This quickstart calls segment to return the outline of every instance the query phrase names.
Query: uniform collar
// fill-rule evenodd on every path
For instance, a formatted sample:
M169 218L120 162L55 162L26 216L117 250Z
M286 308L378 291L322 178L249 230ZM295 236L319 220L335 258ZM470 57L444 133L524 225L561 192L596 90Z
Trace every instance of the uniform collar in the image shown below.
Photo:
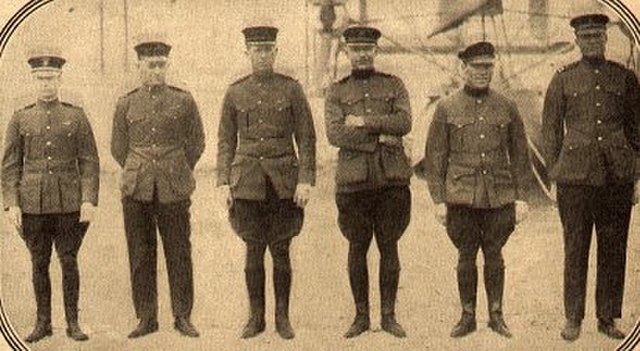
M466 94L473 97L477 98L479 97L483 97L487 96L489 92L489 88L475 88L468 85L465 85L463 89Z
M41 106L41 107L49 109L54 107L58 105L60 102L59 98L57 96L56 98L49 100L37 99L36 105Z
M264 83L272 81L276 75L274 71L265 71L267 72L253 73L252 74L252 78L255 82L260 83Z
M164 91L166 87L166 83L161 83L163 84L153 85L143 85L143 90L148 93L151 94L156 94L160 93Z
M369 68L371 69L357 70L352 70L351 76L355 79L367 79L371 77L375 73L375 69L373 68Z
M606 63L606 59L603 55L602 57L597 57L591 58L583 57L581 61L590 66L592 66L596 67L601 66Z

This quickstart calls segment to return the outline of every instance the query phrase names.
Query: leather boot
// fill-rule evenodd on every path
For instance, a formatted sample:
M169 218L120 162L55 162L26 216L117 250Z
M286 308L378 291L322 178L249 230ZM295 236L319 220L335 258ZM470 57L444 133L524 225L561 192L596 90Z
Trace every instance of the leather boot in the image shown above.
M475 315L477 291L477 283L478 277L477 268L474 264L473 266L458 267L457 272L457 277L460 300L462 308L462 314L460 319L451 331L450 336L456 338L465 336L473 332L477 329L477 325Z
M275 318L276 322L276 330L283 339L292 339L296 336L290 323L289 316L289 304L291 285L291 269L274 268L274 285L276 301L276 314Z
M139 323L137 327L128 335L128 338L138 338L149 334L158 331L159 327L158 323L156 318L142 318Z
M611 318L598 318L598 331L603 334L609 337L609 338L621 340L627 336L616 327L614 320Z
M381 299L381 312L382 316L381 321L381 328L385 331L399 338L403 338L406 337L406 333L402 326L395 320L395 306L399 281L400 269L394 269L380 268L380 275L379 284Z
M68 326L66 330L66 335L70 338L76 341L85 341L89 339L88 335L83 332L79 326L78 322L73 320L69 321L68 322Z
M41 320L39 319L36 323L33 331L25 338L25 342L29 343L33 343L37 342L42 339L53 334L52 331L52 327L50 321Z
M488 306L490 318L488 325L493 331L505 337L510 338L512 335L503 318L502 303L504 287L504 267L497 268L485 266L484 275L484 279L487 296Z
M360 335L370 329L370 316L369 291L368 270L366 266L362 267L358 266L354 263L350 261L349 266L349 277L350 285L356 308L356 314L353 322L346 333L344 335L345 338L352 338Z
M581 329L581 321L571 320L568 319L565 324L564 328L561 332L561 336L564 340L569 341L574 341L578 339L580 335Z
M199 337L199 333L188 317L182 316L175 318L174 324L174 328L183 335L194 338Z
M258 270L245 270L245 278L249 297L250 315L248 320L242 331L241 338L245 339L254 337L264 331L266 326L265 319L265 273L263 268Z

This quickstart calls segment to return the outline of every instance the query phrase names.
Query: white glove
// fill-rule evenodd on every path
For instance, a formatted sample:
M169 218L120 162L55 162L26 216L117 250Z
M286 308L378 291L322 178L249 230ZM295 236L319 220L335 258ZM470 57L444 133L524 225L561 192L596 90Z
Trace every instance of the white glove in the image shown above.
M231 190L229 185L220 185L222 186L218 186L218 188L222 197L224 197L225 205L226 205L227 209L230 209L233 203L233 198L231 194Z
M87 202L83 202L81 206L79 222L84 222L88 223L93 221L94 220L97 207L95 206L91 203Z
M294 196L294 201L298 207L304 208L310 199L311 186L312 185L303 183L298 183L300 184L297 184Z
M526 202L522 201L515 201L515 224L519 224L527 218L529 210L528 205Z
M442 203L438 204L434 204L433 209L432 209L435 216L437 220L441 225L446 226L446 221L447 209L446 204Z

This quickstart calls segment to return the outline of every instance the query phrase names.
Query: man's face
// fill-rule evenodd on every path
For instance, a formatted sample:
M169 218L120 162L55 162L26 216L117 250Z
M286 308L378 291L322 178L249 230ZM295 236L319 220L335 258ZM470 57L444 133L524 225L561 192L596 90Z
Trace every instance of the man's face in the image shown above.
M277 53L277 48L275 45L263 44L256 45L254 44L248 44L245 52L251 63L252 69L254 73L264 72L268 72L273 70L274 65Z
M168 68L169 62L167 57L163 56L139 56L138 66L141 80L143 84L150 85L157 85L164 84L166 79L166 73Z
M57 97L59 90L61 82L61 73L56 71L37 71L32 73L34 80L36 88L37 98L45 100L49 100Z
M576 37L575 41L581 51L583 56L588 58L593 57L600 57L604 56L606 48L607 39L607 35L606 31L602 29L593 28L591 29L584 29L576 31Z
M484 57L480 56L471 59L463 64L464 78L467 85L473 88L477 88L481 89L488 88L492 79L495 59L487 56Z
M374 68L374 60L377 53L377 46L374 44L348 44L346 47L346 52L349 59L351 63L352 69L357 70L361 70L370 69Z

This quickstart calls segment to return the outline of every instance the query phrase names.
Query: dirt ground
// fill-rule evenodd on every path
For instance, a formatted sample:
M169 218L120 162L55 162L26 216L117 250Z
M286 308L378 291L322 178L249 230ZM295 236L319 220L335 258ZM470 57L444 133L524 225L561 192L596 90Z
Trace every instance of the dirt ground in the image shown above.
M297 335L293 341L282 341L274 331L272 284L268 273L267 331L255 339L243 342L238 336L247 315L247 302L243 274L243 244L230 229L210 172L200 170L192 210L192 237L195 278L195 306L192 318L202 335L197 339L186 339L173 330L163 255L159 256L159 290L160 332L131 341L125 337L136 325L131 299L126 246L115 174L104 174L102 179L100 215L87 234L79 256L81 275L81 324L92 339L84 343L73 342L65 336L59 263L53 258L51 267L54 335L32 346L33 350L381 350L534 350L613 350L617 344L596 332L594 305L594 269L590 271L587 308L582 337L569 345L558 336L562 323L562 271L563 251L559 223L555 209L551 206L538 204L533 207L529 218L517 228L504 250L507 269L505 300L505 318L514 335L512 339L501 338L487 328L486 302L482 282L479 286L479 331L458 341L447 335L459 316L457 289L455 279L456 252L442 228L435 221L429 210L429 200L425 183L416 179L412 183L413 201L412 222L400 244L402 269L397 311L398 318L408 331L408 338L401 340L379 331L379 297L377 289L378 255L374 247L369 253L373 330L350 341L341 336L351 322L354 310L346 272L347 243L338 230L333 195L333 172L329 162L320 168L312 202L307 206L305 228L292 247L294 274L291 315ZM35 305L30 278L30 263L27 250L19 237L5 229L2 233L2 295L7 314L18 335L24 336L31 330L35 315ZM619 324L622 329L629 331L640 317L640 227L636 207L629 242L624 314Z

